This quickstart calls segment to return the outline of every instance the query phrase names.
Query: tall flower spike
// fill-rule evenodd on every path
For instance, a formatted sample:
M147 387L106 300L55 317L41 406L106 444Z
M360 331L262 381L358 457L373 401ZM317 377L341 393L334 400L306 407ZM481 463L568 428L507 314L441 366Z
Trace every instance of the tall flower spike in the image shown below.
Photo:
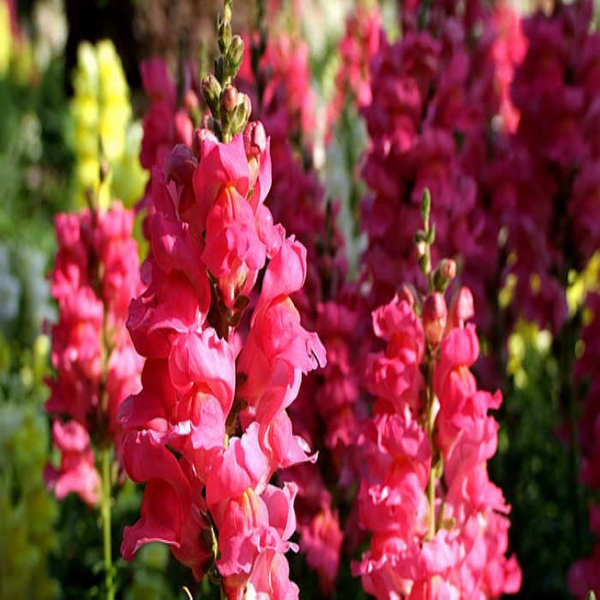
M231 2L227 2L218 26L220 56L215 63L215 74L204 79L203 88L212 116L207 121L212 129L195 130L190 145L176 145L161 167L155 167L149 199L151 216L147 226L152 248L142 268L146 290L131 303L128 326L137 349L148 358L142 376L142 390L122 404L119 417L124 430L122 449L126 470L135 481L147 481L140 521L124 530L122 554L129 561L141 545L154 540L167 543L176 559L190 567L197 580L210 572L229 599L241 599L250 592L283 600L298 598L298 588L290 582L285 552L298 547L289 541L296 528L294 505L298 487L291 482L279 487L270 484L277 470L314 459L305 440L294 434L285 409L295 400L303 374L325 363L324 349L316 334L305 330L290 296L302 288L307 270L305 249L276 224L265 202L271 183L270 143L260 122L246 124L250 111L247 99L230 84L241 59L241 40L230 33ZM255 283L260 280L263 286L259 294Z
M496 598L505 593L515 593L520 587L520 570L515 558L506 558L509 507L505 503L502 493L487 477L487 462L496 450L498 424L487 412L500 406L501 396L478 390L469 368L477 359L479 348L474 326L463 322L472 316L472 298L466 287L460 290L450 312L449 321L444 295L434 287L436 269L447 271L447 263L442 263L433 271L430 263L429 204L427 194L423 203L424 234L417 237L421 270L428 277L429 289L424 299L415 304L399 298L373 312L373 327L376 335L387 342L385 349L370 356L366 383L375 397L371 418L364 421L361 448L363 472L358 495L360 521L363 528L372 534L369 550L353 566L353 573L361 576L365 590L383 600L397 593L409 598L474 597Z
M121 427L117 419L117 414L124 399L139 389L142 360L135 350L125 328L129 301L141 291L137 245L132 236L133 214L116 202L108 211L94 207L72 214L59 214L55 220L58 250L53 271L51 292L58 304L59 320L52 328L52 363L57 376L48 382L51 392L45 408L54 418L52 431L54 444L61 451L61 462L58 469L49 463L45 471L46 482L60 500L73 491L91 506L100 505L104 536L104 549L107 599L115 598L110 535L110 507L112 486L112 456L120 457Z

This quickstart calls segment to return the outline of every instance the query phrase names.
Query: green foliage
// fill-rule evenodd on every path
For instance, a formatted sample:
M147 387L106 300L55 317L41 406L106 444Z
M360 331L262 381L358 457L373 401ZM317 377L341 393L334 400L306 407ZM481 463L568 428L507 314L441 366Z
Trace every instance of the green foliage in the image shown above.
M559 400L560 374L557 362L553 355L548 332L539 332L535 326L521 323L510 339L508 369L510 374L499 419L501 424L498 452L490 464L491 479L502 488L508 502L512 507L510 537L511 550L516 553L523 572L523 586L517 598L555 599L570 598L566 584L566 573L577 556L585 555L585 549L590 549L590 540L582 540L576 523L577 505L582 503L581 494L566 483L573 480L568 442L568 429L563 418Z
M53 214L65 208L68 204L72 156L65 141L69 122L66 100L63 89L64 64L59 58L52 60L37 84L24 86L10 78L0 79L0 195L2 202L0 213L0 238L4 240L18 237L19 241L27 240L35 244L36 249L51 250L53 242L51 222Z
M58 592L58 583L49 577L47 568L50 551L56 548L57 537L53 529L58 514L57 505L45 490L42 474L47 458L49 438L48 424L40 409L46 394L42 379L44 374L45 352L44 344L35 344L33 352L24 352L19 360L10 365L10 354L6 340L0 336L0 355L2 359L0 374L0 515L0 597L39 600L55 598Z

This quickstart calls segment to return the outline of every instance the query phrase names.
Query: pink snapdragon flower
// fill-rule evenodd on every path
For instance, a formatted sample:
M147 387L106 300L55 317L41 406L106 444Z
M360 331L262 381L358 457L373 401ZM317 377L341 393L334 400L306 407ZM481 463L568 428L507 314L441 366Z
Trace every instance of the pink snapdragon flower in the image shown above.
M142 268L146 290L131 302L128 327L137 350L147 357L140 393L130 396L121 406L120 421L126 430L122 450L127 471L135 481L147 481L141 519L123 533L122 554L129 561L141 545L153 540L167 543L176 559L192 568L195 578L200 579L213 564L219 571L227 598L241 598L252 587L258 597L297 598L298 588L290 582L285 552L298 548L288 540L296 528L294 504L298 486L288 482L281 488L269 483L277 470L312 459L306 441L294 433L285 409L295 400L303 373L325 364L325 351L316 334L304 330L290 296L302 288L307 272L305 248L276 224L264 201L272 181L269 142L260 123L253 122L229 143L221 143L207 130L194 131L192 147L175 145L162 168L154 168L149 226L151 251ZM260 295L253 293L259 272L263 272Z
M61 465L58 471L49 464L45 474L48 484L54 487L57 497L62 498L70 491L76 491L87 504L94 505L98 499L99 476L94 466L94 451L89 436L105 444L111 442L118 447L122 430L116 418L120 405L128 395L138 390L142 359L135 351L125 328L129 300L141 291L136 242L132 239L133 213L116 203L108 210L83 210L78 213L58 215L55 220L58 245L58 250L52 275L51 293L58 303L59 320L52 328L52 364L56 371L56 377L47 381L51 392L45 409L53 415L67 416L70 420L63 424L56 419L53 426L53 441L62 453Z
M473 316L473 301L469 290L461 288L452 306L448 318L442 293L426 297L420 318L407 300L398 298L373 312L374 332L388 342L386 348L371 358L371 365L386 358L403 366L381 371L375 384L368 369L366 374L367 384L374 395L373 416L364 421L360 442L363 471L358 497L361 526L372 534L369 550L353 566L354 575L361 575L364 589L378 598L388 599L400 594L412 599L479 597L495 598L519 590L521 574L515 558L506 558L508 521L505 515L509 510L500 491L487 477L487 462L495 452L497 444L497 423L487 412L500 406L501 397L479 390L469 368L477 359L479 348L474 326L464 322ZM419 375L411 384L398 387L398 372L407 372L412 360ZM432 329L432 323L439 321L439 329Z

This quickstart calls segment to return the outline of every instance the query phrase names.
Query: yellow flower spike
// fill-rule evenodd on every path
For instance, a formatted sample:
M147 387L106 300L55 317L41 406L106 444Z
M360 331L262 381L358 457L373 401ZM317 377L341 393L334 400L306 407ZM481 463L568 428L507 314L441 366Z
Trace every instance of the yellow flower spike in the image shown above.
M587 293L600 290L600 251L597 251L590 259L582 272L578 273L574 271L569 273L569 285L566 291L567 301L570 315L573 315L584 302Z
M143 169L139 161L139 157L141 142L143 135L143 129L140 122L134 122L129 125L126 134L124 151L120 159L114 166L112 171L113 181L112 185L115 195L121 199L126 206L130 207L142 197L149 175L147 171Z
M115 197L121 199L130 207L142 196L147 177L138 160L142 134L141 126L131 122L132 113L127 82L119 57L111 41L103 39L94 46L84 41L78 49L78 64L73 76L74 96L71 107L74 123L74 140L78 184L77 195L79 204L84 206L86 189L91 189L100 206L107 208ZM106 176L100 181L100 165L106 166Z

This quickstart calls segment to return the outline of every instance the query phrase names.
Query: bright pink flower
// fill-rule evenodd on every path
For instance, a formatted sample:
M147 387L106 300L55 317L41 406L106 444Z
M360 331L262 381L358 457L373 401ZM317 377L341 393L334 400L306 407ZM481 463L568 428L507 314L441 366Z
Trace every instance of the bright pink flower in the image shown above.
M451 305L449 325L440 324L441 339L429 337L426 350L422 323L428 318L425 304L419 319L407 300L395 300L373 312L373 326L377 335L387 340L385 356L395 357L399 347L414 362L413 371L427 373L427 359L433 362L433 372L413 386L396 389L396 373L391 370L379 372L378 385L373 386L370 362L365 375L372 392L378 395L372 410L373 416L364 421L359 441L362 472L358 500L361 527L372 533L369 550L352 566L354 575L361 575L364 589L378 598L387 600L401 594L408 598L431 598L494 597L517 590L520 586L520 570L514 558L506 559L508 521L501 515L508 512L502 493L488 478L487 462L496 451L498 424L487 412L500 406L501 397L479 390L469 368L478 357L479 347L473 324L465 326L464 320L473 317L473 298L468 289L462 288ZM428 380L434 389L427 393Z
M306 331L300 326L300 315L287 295L301 287L306 267L305 256L299 244L292 239L288 239L267 267L262 290L252 321L251 331L239 359L239 369L247 376L240 392L249 406L253 408L258 422L267 422L276 414L287 407L297 394L301 374L310 371L318 365L325 365L325 351L317 335Z
M48 487L53 489L57 498L62 500L71 492L77 493L83 501L92 506L98 502L100 490L100 477L94 465L94 456L91 448L89 435L85 428L74 420L62 424L59 420L55 420L52 427L52 441L61 452L61 463L58 469L48 463L44 471L44 478Z
M265 247L258 235L255 216L251 205L232 187L228 192L222 193L209 211L206 222L206 244L202 256L203 261L213 276L218 279L222 295L227 306L232 307L238 294L247 295L254 285L258 271L263 267L266 259Z
M422 384L422 377L418 366L423 359L425 342L422 324L407 302L396 297L387 305L379 308L373 312L373 328L376 335L388 342L385 353L371 354L367 359L366 383L370 392L393 403L398 411L402 411L402 406L407 402L418 401L418 390Z
M136 242L132 239L133 215L116 202L110 210L58 215L55 220L58 245L58 250L52 276L51 292L58 302L59 320L52 328L52 362L57 377L47 380L51 393L45 409L52 414L68 415L72 420L64 426L56 419L53 428L53 443L62 451L61 466L58 471L50 465L46 473L55 488L56 497L62 498L70 491L75 491L90 505L98 500L99 476L94 467L94 453L89 439L100 439L104 443L112 440L118 449L121 431L117 416L121 404L128 395L138 391L143 360L136 352L124 328L129 302L141 289Z
M229 600L242 600L250 595L258 600L297 600L299 596L299 588L289 580L289 565L284 555L273 550L267 550L260 554L255 563L249 577L234 576L224 579L224 586Z
M206 130L196 130L187 146L177 145L166 158L164 171L155 167L149 195L150 217L146 222L152 250L142 268L145 289L130 305L128 327L137 350L147 357L141 391L127 398L118 414L125 431L122 447L125 466L133 480L147 482L140 522L125 530L122 553L129 561L141 545L152 540L167 542L175 558L192 568L195 578L200 579L214 560L223 578L223 586L230 598L238 598L253 580L258 594L272 592L283 599L296 591L278 557L296 546L288 541L297 526L293 506L297 488L292 482L281 488L268 484L276 470L312 459L307 442L294 433L285 409L296 397L302 374L325 362L324 350L317 336L301 328L300 315L288 295L302 288L306 272L306 251L277 224L263 202L271 184L270 144L260 123L250 123L246 132L223 144ZM256 301L251 292L268 256L271 260L264 273L261 294ZM248 306L254 309L251 318L243 314ZM207 540L216 536L214 547L207 547ZM261 578L271 572L272 579L265 583Z
M244 149L243 134L238 134L229 144L213 141L207 137L201 141L201 159L193 177L195 200L199 207L201 222L195 226L202 228L203 223L212 207L219 198L234 191L245 198L250 186L250 176L247 157Z

